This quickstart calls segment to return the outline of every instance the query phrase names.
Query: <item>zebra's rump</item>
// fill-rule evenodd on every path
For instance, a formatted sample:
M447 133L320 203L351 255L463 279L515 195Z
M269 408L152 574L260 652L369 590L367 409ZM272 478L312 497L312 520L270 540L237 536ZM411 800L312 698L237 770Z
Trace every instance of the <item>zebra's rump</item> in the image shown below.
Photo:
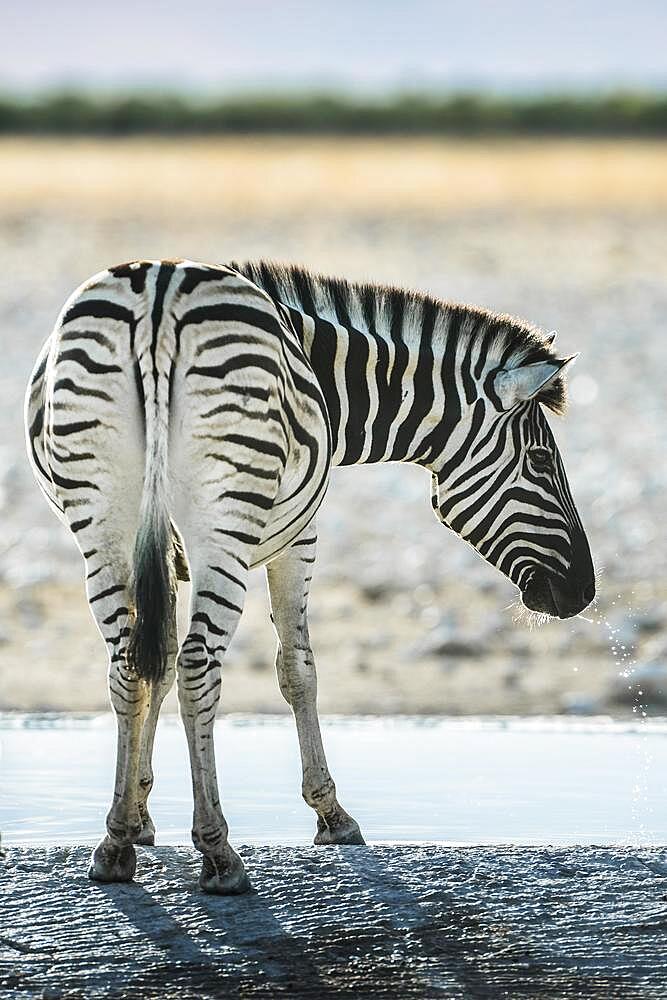
M84 554L94 546L82 539L97 526L134 538L150 462L157 470L150 486L179 529L183 521L192 530L227 532L232 542L241 540L251 551L250 565L260 565L281 551L308 524L325 493L330 463L330 443L326 411L318 383L295 334L266 294L232 269L179 262L142 262L113 267L88 281L67 302L33 372L26 402L26 431L31 462L41 488L75 534ZM185 560L175 553L179 576L186 572Z

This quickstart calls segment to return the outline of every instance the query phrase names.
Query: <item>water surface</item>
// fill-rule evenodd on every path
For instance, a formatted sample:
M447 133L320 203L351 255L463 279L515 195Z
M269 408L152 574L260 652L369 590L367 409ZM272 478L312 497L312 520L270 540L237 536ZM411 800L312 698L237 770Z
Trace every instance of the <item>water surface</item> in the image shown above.
M498 719L331 718L323 721L324 739L341 802L357 818L368 841L553 844L667 844L667 722L615 723L608 720ZM111 715L89 716L0 716L0 829L6 844L94 843L100 837L111 798L115 752L115 728ZM312 840L315 819L300 797L300 764L295 730L291 718L229 717L216 723L215 738L223 806L235 843L306 844ZM158 726L155 760L156 780L150 807L158 832L158 844L189 843L192 804L186 742L179 719L167 716Z

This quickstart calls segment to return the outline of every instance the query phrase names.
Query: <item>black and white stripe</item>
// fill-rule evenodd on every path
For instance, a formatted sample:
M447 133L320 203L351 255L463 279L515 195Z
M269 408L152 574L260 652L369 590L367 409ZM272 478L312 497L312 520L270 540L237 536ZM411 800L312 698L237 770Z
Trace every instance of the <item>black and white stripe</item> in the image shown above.
M26 434L35 476L54 509L69 526L85 559L89 605L109 650L109 685L119 731L116 787L105 838L94 852L90 876L109 881L132 877L135 842L151 842L154 830L146 805L152 782L151 756L157 715L178 664L179 697L189 745L195 801L193 839L205 857L200 884L211 892L239 891L246 886L242 863L230 846L218 796L211 728L219 700L222 661L242 611L248 569L266 563L278 648L277 667L281 689L294 711L302 754L304 796L318 813L317 843L362 843L359 827L340 805L324 757L317 718L315 675L305 610L315 554L314 515L326 491L331 466L387 461L417 463L432 472L432 503L439 518L517 584L529 609L567 617L593 599L593 572L587 543L543 408L564 406L563 360L539 332L511 318L384 286L357 285L266 262L213 266L184 261L141 262L114 267L85 283L67 302L33 372L26 403ZM176 576L192 580L190 628L178 648L175 621Z
M515 583L532 609L565 616L580 610L593 598L593 572L588 544L568 486L564 468L543 409L563 410L566 396L561 371L572 358L560 359L552 351L553 339L511 317L476 308L439 301L427 295L381 286L361 285L311 274L303 270L260 261L235 266L285 307L322 387L331 421L334 465L385 461L418 463L433 472L432 502L437 515ZM523 383L518 397L506 381L522 372Z

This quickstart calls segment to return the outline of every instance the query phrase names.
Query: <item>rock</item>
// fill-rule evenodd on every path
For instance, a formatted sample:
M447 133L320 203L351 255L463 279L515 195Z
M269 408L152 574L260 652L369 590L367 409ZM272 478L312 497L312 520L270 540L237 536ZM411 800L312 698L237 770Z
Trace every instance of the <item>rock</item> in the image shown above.
M641 651L643 661L650 663L667 661L667 635L661 633L653 636L642 644Z
M636 619L636 627L641 634L652 634L663 630L667 625L667 602L662 603L650 606L641 613Z
M566 692L561 696L560 703L561 710L564 714L573 715L595 715L601 713L602 707L599 699L592 695L579 692Z
M365 599L371 603L379 603L388 597L392 594L392 589L387 580L382 580L370 581L361 582L359 590Z
M508 636L506 640L509 651L512 657L524 659L531 655L531 645L522 634L515 633Z
M86 891L80 878L64 878L59 865L48 858L48 874L33 874L41 849L16 849L33 875L16 879L12 870L1 886L4 925L25 924L53 957L25 956L22 997L71 997L280 997L534 997L663 998L667 969L661 896L665 890L662 847L490 847L393 844L329 849L266 847L242 848L261 895L216 899L196 893L193 883L200 864L192 849L164 847L142 853L141 881L132 886ZM89 847L72 849L72 863L78 872L86 863ZM158 853L166 867L152 861Z
M417 644L414 650L415 654L420 657L437 656L475 658L485 655L487 647L481 639L465 632L454 625L444 622L435 628Z

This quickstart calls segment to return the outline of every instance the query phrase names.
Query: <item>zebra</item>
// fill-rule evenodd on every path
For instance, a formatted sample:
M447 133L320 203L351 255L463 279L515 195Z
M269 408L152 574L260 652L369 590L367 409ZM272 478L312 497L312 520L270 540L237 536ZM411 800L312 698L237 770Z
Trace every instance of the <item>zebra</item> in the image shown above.
M217 894L241 893L250 887L243 863L231 844L220 803L212 735L220 694L223 659L241 615L249 569L265 565L277 644L276 667L280 690L294 714L302 763L302 794L317 816L316 844L364 844L359 825L340 803L324 752L316 705L316 672L308 633L307 606L316 549L316 518L333 466L408 461L429 470L434 514L515 584L527 609L539 615L566 618L580 613L596 596L590 549L545 412L565 410L565 370L577 355L557 357L552 338L516 318L410 291L376 284L358 284L267 261L217 265L178 259L122 263L92 277L70 296L39 356L28 385L25 414L28 453L37 482L54 510L71 531L84 559L88 602L109 654L109 689L118 735L115 786L104 837L92 853L89 876L102 882L129 881L135 876L136 844L154 844L155 828L148 810L154 736L161 705L177 674L180 712L187 736L193 784L193 843L202 856L201 889ZM190 578L192 584L187 635L179 646L175 625L176 581Z

